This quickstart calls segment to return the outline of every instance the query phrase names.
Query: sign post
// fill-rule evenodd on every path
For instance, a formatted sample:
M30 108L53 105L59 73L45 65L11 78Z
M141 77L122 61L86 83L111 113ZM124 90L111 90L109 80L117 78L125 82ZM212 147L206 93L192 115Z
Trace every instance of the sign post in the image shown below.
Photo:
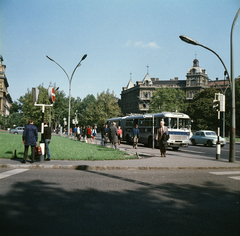
M42 108L42 116L41 133L41 138L40 145L42 153L42 155L40 157L40 162L42 162L44 161L45 149L45 144L43 140L44 128L44 115L45 107L52 107L54 102L55 102L55 91L53 87L49 87L48 92L49 99L52 104L37 104L38 96L39 91L38 88L32 88L32 90L34 106L41 106ZM51 101L50 99L51 96Z

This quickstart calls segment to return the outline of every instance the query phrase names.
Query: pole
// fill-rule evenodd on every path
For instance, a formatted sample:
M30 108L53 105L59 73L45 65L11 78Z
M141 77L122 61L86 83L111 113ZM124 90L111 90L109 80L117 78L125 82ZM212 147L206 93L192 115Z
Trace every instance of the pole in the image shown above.
M75 68L71 76L71 77L70 79L67 73L63 68L63 67L59 65L56 61L54 61L51 57L47 56L46 57L50 60L54 62L63 70L67 77L69 81L69 104L68 119L68 138L70 134L70 118L71 102L71 82L74 74L78 66L79 68L81 65L81 61L83 61L87 56L87 54L85 54Z
M235 134L236 130L235 119L235 88L234 69L234 63L233 44L233 31L235 24L236 21L240 12L240 7L234 19L231 30L230 41L230 54L231 62L230 60L231 68L231 82L232 98L231 121L230 140L230 147L229 158L229 162L235 162Z
M216 159L219 160L220 158L221 151L221 147L219 139L220 133L220 110L219 108L218 115L218 134L216 148Z
M155 140L154 139L154 115L152 116L153 122L153 133L152 144L152 146L153 144L152 149L154 149Z
M67 133L69 138L70 134L70 115L71 101L71 80L69 80L69 102L68 117L68 132Z

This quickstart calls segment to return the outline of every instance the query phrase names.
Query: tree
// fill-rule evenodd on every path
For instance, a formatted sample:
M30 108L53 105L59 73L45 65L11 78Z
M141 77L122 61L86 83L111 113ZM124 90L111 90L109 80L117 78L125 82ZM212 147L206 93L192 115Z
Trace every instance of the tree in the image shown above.
M55 93L55 102L52 108L51 109L51 119L54 124L54 128L56 129L58 124L63 124L63 117L67 117L68 115L68 98L65 97L65 93L62 91L57 90ZM72 109L72 106L71 107Z
M180 90L181 89L167 88L160 88L155 92L154 92L150 102L150 112L155 113L166 111L171 112L175 111L184 112L186 108L186 104L185 103L186 97L184 91Z
M42 107L40 106L34 106L33 102L32 93L28 88L26 95L20 97L19 99L19 103L20 102L23 114L22 121L25 124L27 124L29 119L33 119L35 124L38 127L39 131L41 126L42 120ZM50 104L50 102L48 99L48 90L43 87L43 85L39 85L38 88L39 89L38 104ZM44 119L48 120L49 114L49 109L45 109L44 114Z
M111 94L108 89L105 94L104 90L101 94L97 94L97 98L95 102L90 103L90 104L87 108L85 113L88 124L92 125L96 124L99 126L107 121L107 119L119 116L121 115L121 110L118 104L118 100L115 96L113 92Z
M239 76L236 80L235 78L235 107L236 125L236 135L240 136L240 122L238 122L240 119L240 78ZM231 126L231 118L232 108L231 103L232 105L232 94L231 89L228 89L226 93L226 103L225 101L226 107L226 117L225 115L226 121L226 127L228 132L226 133L230 132Z
M218 124L217 119L218 119L217 112L213 110L213 101L215 97L215 93L218 93L219 91L215 89L211 88L208 88L204 90L203 91L196 94L193 99L190 103L188 107L187 113L191 118L193 120L192 129L195 130L202 130L200 129L207 130L212 130L217 131Z

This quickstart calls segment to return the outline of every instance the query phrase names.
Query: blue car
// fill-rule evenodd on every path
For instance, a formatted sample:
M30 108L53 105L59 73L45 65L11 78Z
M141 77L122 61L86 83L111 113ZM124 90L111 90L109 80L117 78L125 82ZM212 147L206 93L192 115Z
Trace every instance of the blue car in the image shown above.
M11 129L10 132L12 134L23 134L24 128L26 127L16 127L15 129Z
M214 145L216 145L218 137L216 133L214 131L206 130L202 130L195 132L191 138L190 139L192 143L192 145L203 144L204 146L208 146L210 147ZM220 136L219 139L220 143L222 147L226 144L226 139Z

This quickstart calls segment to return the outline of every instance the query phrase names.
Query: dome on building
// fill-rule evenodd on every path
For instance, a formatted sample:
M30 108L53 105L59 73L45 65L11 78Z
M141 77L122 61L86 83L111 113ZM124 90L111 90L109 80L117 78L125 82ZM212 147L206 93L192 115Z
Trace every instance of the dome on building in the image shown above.
M194 59L193 62L193 66L189 68L187 73L189 73L194 70L195 73L202 73L207 74L205 69L204 69L200 67L199 66L199 61L196 59Z

